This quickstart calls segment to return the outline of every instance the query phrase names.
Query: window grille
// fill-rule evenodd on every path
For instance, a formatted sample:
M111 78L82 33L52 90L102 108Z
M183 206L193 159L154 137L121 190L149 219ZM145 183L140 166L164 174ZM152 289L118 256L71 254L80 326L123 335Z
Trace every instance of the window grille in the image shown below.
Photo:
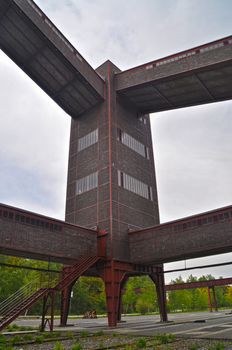
M153 200L152 189L151 187L144 183L134 178L129 175L118 170L118 185L130 191L147 199L152 200Z
M98 185L98 173L96 172L77 180L76 185L76 195L79 195L83 193L91 190L97 187Z
M84 136L78 140L78 151L81 151L94 144L98 142L98 129L95 129L95 130Z
M145 146L140 142L125 132L124 132L120 129L118 129L118 140L125 145L139 154L144 157L148 159L149 159L149 157L148 148Z

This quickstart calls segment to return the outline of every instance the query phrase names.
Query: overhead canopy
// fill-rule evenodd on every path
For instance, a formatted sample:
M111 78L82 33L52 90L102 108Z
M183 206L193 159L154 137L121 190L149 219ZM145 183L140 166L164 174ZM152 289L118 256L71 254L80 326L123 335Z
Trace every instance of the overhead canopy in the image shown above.
M217 41L151 62L128 70L117 74L115 79L116 89L118 93L135 105L136 108L143 113L155 112L219 101L227 100L232 98L232 36Z
M84 59L46 16L43 13L32 0L0 0L0 48L21 68L57 103L73 118L77 117L98 103L103 99L104 91L104 81Z

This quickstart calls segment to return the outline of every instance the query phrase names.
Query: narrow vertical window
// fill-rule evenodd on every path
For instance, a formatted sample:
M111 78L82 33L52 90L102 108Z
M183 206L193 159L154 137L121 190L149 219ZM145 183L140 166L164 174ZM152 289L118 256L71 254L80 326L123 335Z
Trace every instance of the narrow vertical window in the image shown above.
M148 196L150 200L153 200L152 187L150 186L148 186Z
M122 130L119 128L117 128L117 140L121 142L122 142Z
M84 136L78 140L78 152L79 152L98 142L98 129L95 129L95 130Z
M149 160L150 159L149 154L149 148L147 147L145 147L145 157Z
M123 188L128 190L138 195L150 200L153 200L152 189L151 187L141 181L136 179L129 175L118 170L118 185Z
M77 180L76 185L76 195L79 195L83 193L93 189L97 187L98 185L98 173L96 172Z
M117 129L117 140L119 141L142 156L148 159L149 159L149 152L148 147L147 147L143 144L127 133L122 131L121 129Z

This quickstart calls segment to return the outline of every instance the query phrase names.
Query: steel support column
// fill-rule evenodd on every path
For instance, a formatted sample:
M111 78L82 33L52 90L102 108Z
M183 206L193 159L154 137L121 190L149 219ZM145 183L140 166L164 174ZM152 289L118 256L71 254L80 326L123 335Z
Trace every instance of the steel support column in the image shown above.
M215 287L213 286L212 288L211 286L213 298L213 306L216 312L218 311L217 299L216 296Z
M51 331L53 331L54 325L54 304L55 292L54 290L50 290L47 295L44 296L43 301L42 317L40 329L41 332L45 331L46 325L48 324L50 332ZM48 311L50 308L50 318L46 316L48 316Z
M156 286L157 298L159 307L160 317L160 321L162 322L166 322L168 321L166 303L166 299L165 284L163 270L163 266L158 266L160 267L156 267L156 271L152 273L149 275L152 280L155 284Z
M123 295L122 294L123 289L125 285L126 284L129 277L130 276L125 275L125 276L123 280L120 284L119 300L118 303L117 320L119 323L121 320L121 316L123 307L122 300Z
M207 288L208 292L208 307L210 312L213 312L213 310L211 298L211 292L210 287Z
M128 272L132 271L132 267L130 264L119 262L112 260L108 260L103 268L101 275L105 284L106 302L107 307L108 323L109 327L116 327L119 313L120 301L120 294L121 286L125 277Z
M218 311L217 296L216 297L215 287L212 287L213 295L213 299L214 307L215 311Z
M71 294L73 286L76 282L76 281L64 289L61 294L61 300L60 319L60 326L66 326L67 324L68 317L70 306ZM62 273L62 278L63 278L70 273L70 267L64 267Z

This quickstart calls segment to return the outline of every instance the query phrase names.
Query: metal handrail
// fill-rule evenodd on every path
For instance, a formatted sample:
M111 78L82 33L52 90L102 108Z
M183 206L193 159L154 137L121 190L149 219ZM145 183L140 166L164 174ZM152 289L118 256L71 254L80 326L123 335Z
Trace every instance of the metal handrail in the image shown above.
M9 310L16 306L32 294L36 290L36 286L38 286L37 281L33 281L25 286L25 288L23 288L18 291L12 295L8 299L3 305L1 305L0 311L0 315L2 315L6 314Z
M26 285L22 287L14 293L12 294L3 301L0 303L0 311L2 307L5 303L6 303L11 299L13 298L11 297L14 297L22 291L27 288L27 287L31 282Z
M34 280L21 288L13 294L0 304L0 325L1 329L3 328L19 315L24 310L32 305L43 296L51 291L54 292L62 291L66 286L71 284L86 268L92 265L100 258L97 256L89 256L87 257L82 257L78 259L77 263L72 266L69 271L65 276L60 276L56 274L55 276L50 274L37 276Z
M53 288L58 282L57 276L56 274L56 279L51 280L49 275L45 277L47 277L44 281L43 279L42 281L40 277L38 277L34 280L21 288L13 294L0 304L0 316L4 316L10 311L19 305L24 301L30 297L41 288Z

